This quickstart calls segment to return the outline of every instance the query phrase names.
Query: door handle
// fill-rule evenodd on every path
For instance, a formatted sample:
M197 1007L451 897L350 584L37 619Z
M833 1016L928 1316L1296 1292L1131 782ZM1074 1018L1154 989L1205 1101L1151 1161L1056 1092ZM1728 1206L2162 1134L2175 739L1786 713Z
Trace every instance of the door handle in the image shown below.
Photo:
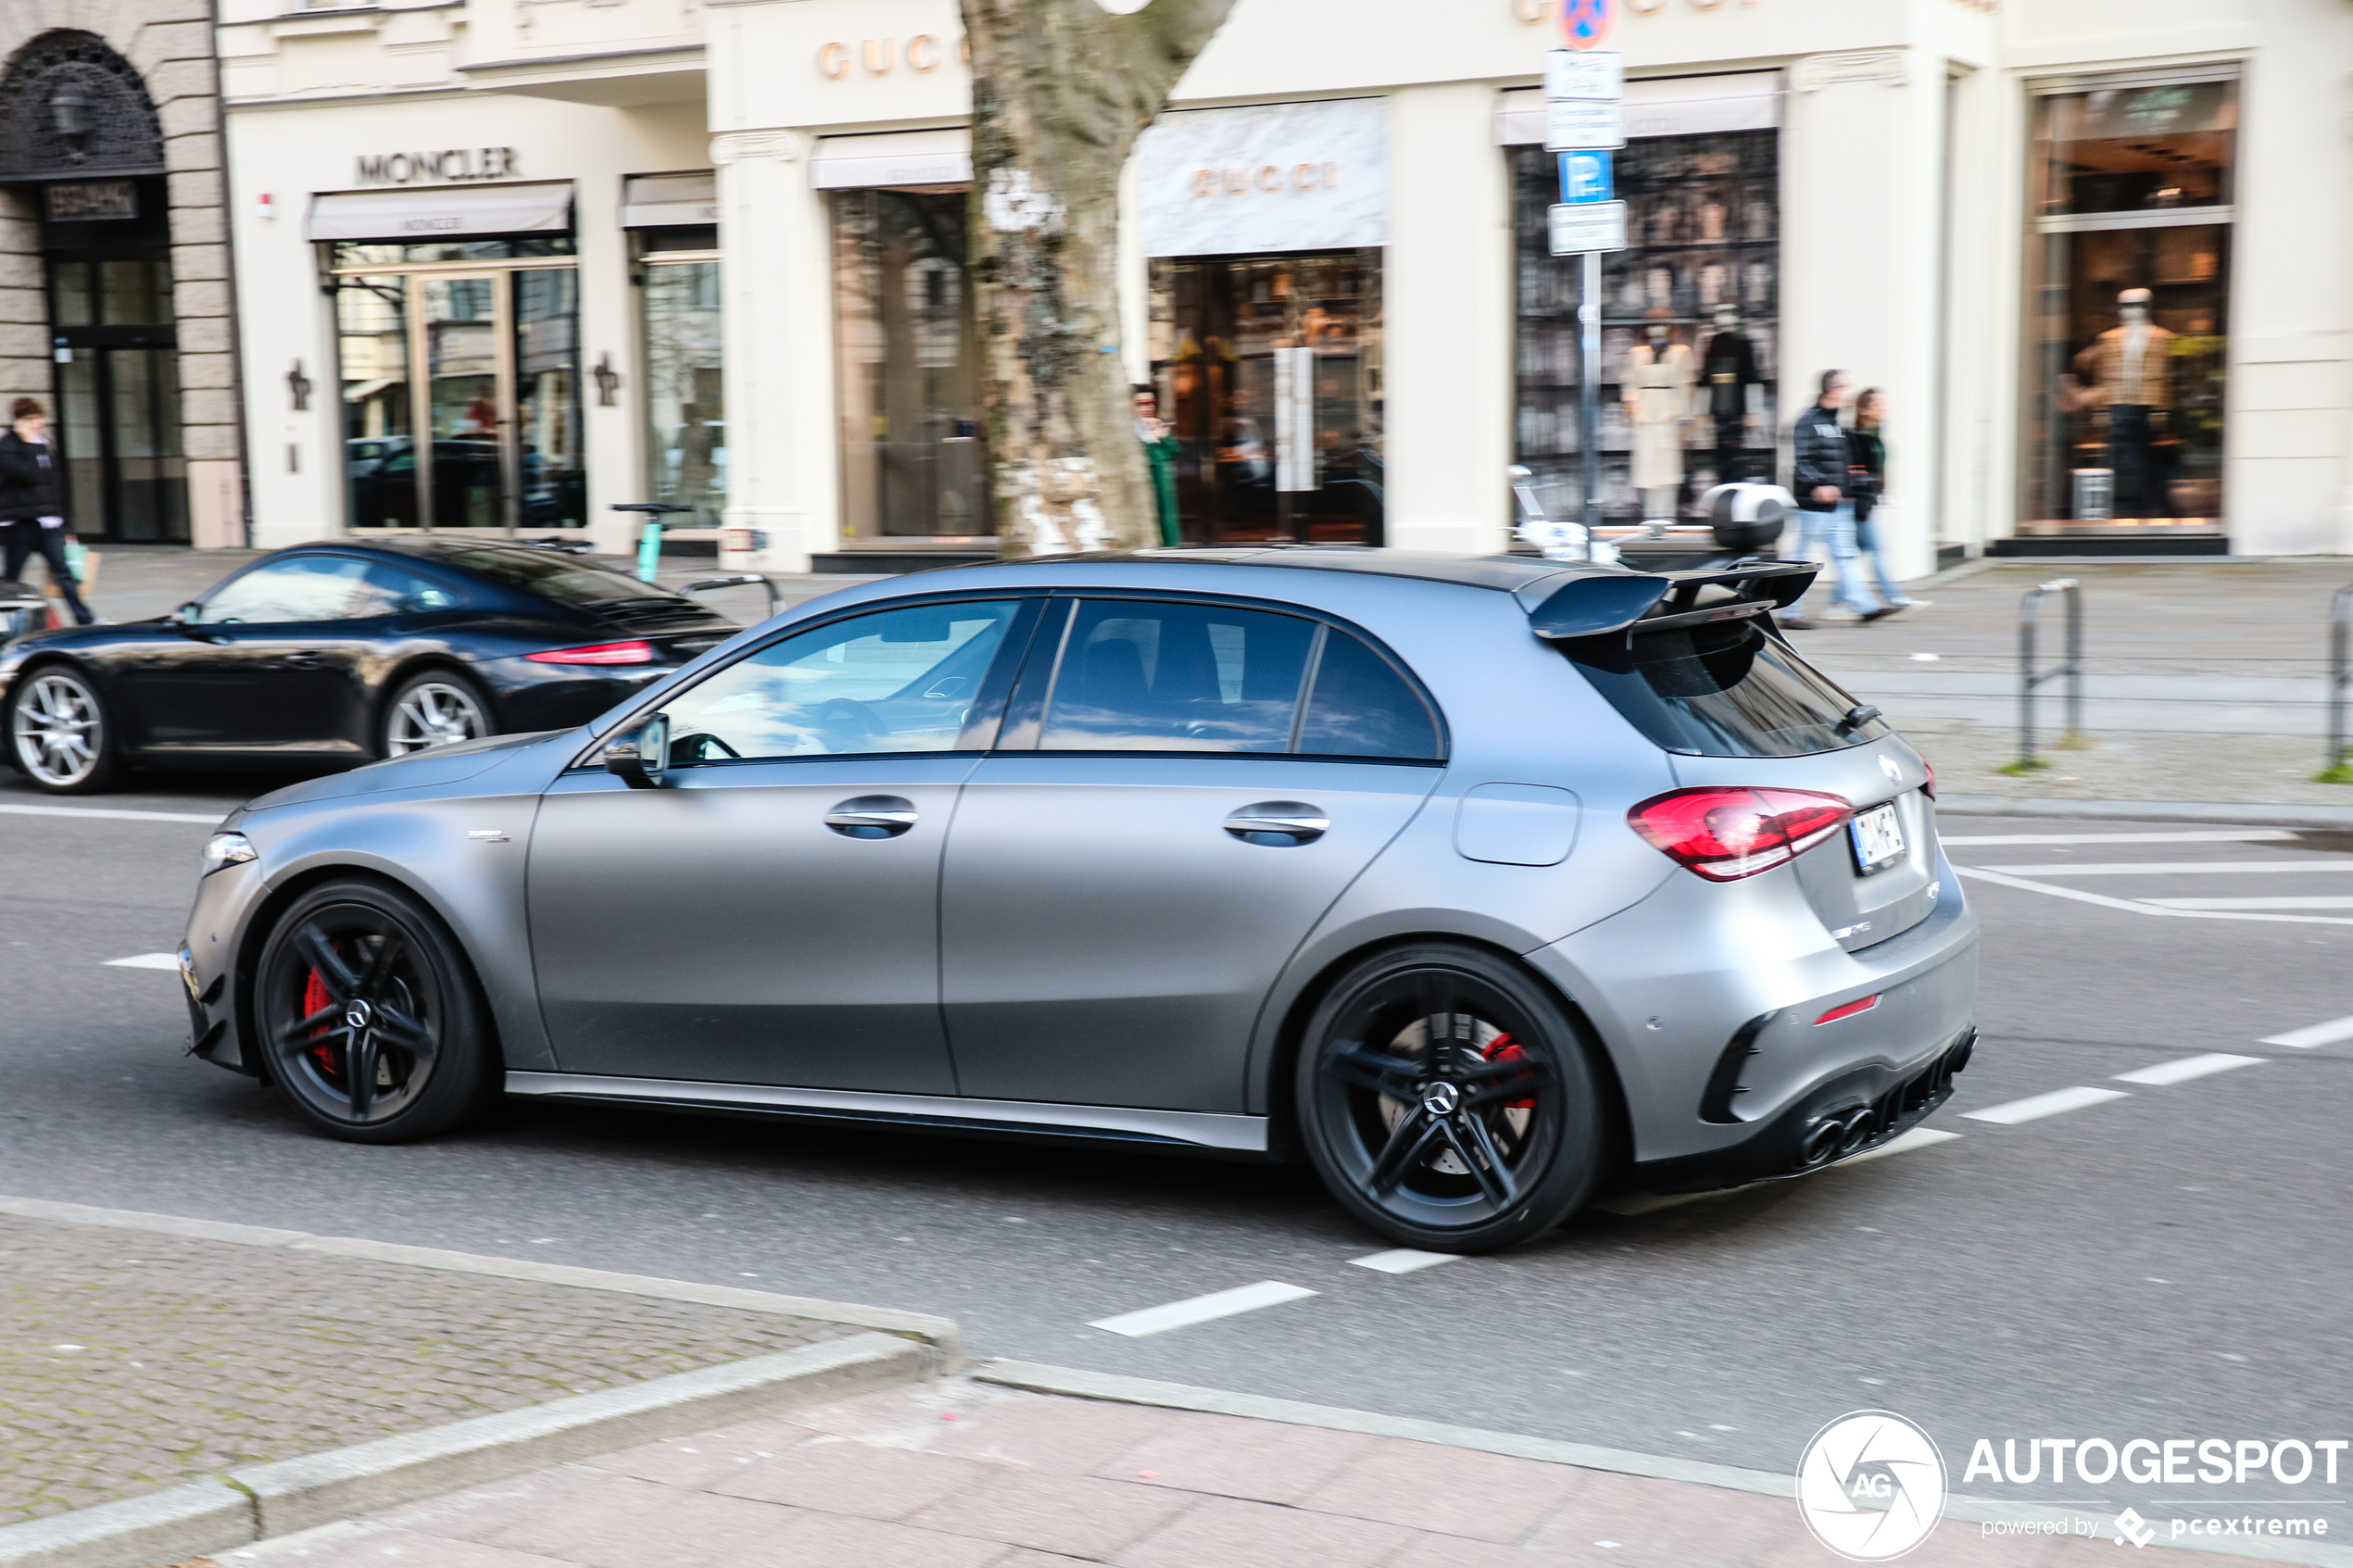
M1223 823L1226 832L1243 842L1266 847L1290 847L1311 843L1327 832L1331 822L1317 806L1296 801L1268 801L1247 806L1230 814Z
M289 654L283 660L284 667L292 669L308 670L320 668L323 660L316 654L302 653Z
M839 803L823 818L825 826L847 838L874 839L895 837L906 833L918 822L918 814L912 802L899 797L884 795L854 797Z

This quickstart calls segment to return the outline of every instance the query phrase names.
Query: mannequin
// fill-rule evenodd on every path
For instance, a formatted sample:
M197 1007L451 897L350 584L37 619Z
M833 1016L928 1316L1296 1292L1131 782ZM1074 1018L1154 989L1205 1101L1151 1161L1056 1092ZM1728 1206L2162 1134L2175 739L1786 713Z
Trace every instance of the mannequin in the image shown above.
M2158 445L2167 435L2170 419L2174 334L2152 321L2150 290L2132 287L2118 295L2119 325L2104 332L2074 358L2077 385L2072 399L2076 407L2098 409L2114 479L2114 512L2119 517L2172 516L2174 510L2165 486Z
M1673 341L1666 311L1655 308L1646 326L1646 342L1629 351L1623 394L1627 414L1634 432L1632 484L1641 494L1645 522L1672 521L1683 477L1683 432L1690 420L1696 375L1691 347Z
M1715 313L1716 331L1707 345L1703 370L1707 410L1712 417L1716 450L1715 464L1718 483L1745 480L1744 430L1750 388L1759 383L1755 349L1749 338L1740 331L1741 318L1738 306L1729 301L1718 304Z

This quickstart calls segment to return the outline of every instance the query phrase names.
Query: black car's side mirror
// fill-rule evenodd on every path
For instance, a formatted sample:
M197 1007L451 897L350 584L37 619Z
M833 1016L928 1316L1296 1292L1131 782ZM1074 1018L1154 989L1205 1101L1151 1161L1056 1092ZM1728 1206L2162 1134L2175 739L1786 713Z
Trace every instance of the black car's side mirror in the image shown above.
M633 789L661 788L667 773L669 745L669 721L666 715L656 713L634 730L626 732L608 743L600 755L605 771L620 778Z
M191 601L179 606L172 613L170 619L175 628L184 633L190 632L200 624L203 607L199 602Z

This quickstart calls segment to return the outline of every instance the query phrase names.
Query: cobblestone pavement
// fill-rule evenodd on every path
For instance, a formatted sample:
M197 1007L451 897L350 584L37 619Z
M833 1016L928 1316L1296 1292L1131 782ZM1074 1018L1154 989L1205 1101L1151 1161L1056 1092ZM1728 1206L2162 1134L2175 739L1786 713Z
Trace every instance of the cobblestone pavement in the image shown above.
M734 1360L777 1352L850 1332L830 1323L292 1251L0 1216L0 1525L136 1495L242 1464L277 1461Z
M1017 1393L956 1380L875 1395L553 1469L221 1554L217 1568L383 1568L388 1561L450 1568L1054 1568L1093 1562L1155 1568L1834 1568L1840 1561L1809 1539L1793 1499L1273 1422ZM1949 1520L1904 1561L1907 1568L2114 1568L2109 1540L1985 1536L1978 1525Z

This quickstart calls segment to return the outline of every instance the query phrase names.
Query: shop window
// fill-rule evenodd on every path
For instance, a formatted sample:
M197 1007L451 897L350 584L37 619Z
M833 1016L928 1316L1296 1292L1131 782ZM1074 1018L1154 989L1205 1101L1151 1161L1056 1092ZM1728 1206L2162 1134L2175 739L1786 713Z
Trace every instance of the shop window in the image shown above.
M1617 194L1628 202L1629 248L1605 256L1604 264L1600 444L1603 515L1615 524L1665 515L1697 520L1696 499L1717 482L1773 477L1778 420L1779 132L1754 130L1637 139L1616 156ZM1560 198L1556 157L1537 146L1513 149L1516 278L1516 461L1530 469L1549 514L1576 518L1582 504L1579 433L1581 259L1550 255L1546 209Z
M2036 102L2025 388L2024 485L2019 531L2027 534L2218 533L2221 531L2224 391L2237 89L2233 81L2140 79L2046 92Z
M1182 536L1188 543L1287 539L1323 543L1382 544L1385 514L1382 410L1380 250L1370 248L1249 257L1155 257L1151 264L1151 347L1158 404L1176 441L1175 487Z
M988 450L982 425L981 354L966 259L966 194L959 190L849 190L832 195L845 535L862 538L981 536L995 533L989 497Z
M693 515L671 519L673 526L717 528L726 505L727 458L721 302L721 267L715 229L652 229L638 232L645 413L648 430L649 499L695 508Z

